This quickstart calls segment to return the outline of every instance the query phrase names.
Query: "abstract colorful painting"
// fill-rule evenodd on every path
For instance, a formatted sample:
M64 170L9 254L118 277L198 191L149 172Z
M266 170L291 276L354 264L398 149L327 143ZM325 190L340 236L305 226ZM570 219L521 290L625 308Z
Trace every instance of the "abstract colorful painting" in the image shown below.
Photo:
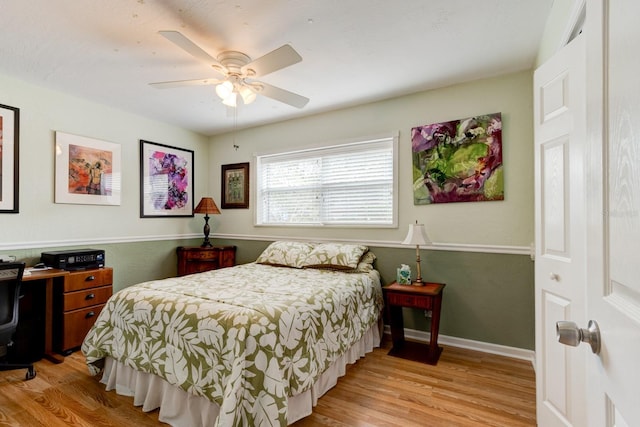
M56 163L55 168L55 203L120 205L121 199L121 145L92 138L56 131L55 136Z
M140 140L141 178L141 217L193 216L193 151Z
M433 124L412 128L411 136L413 165L413 192L415 205L442 203L488 201L504 200L503 166L502 155L502 123L501 112Z

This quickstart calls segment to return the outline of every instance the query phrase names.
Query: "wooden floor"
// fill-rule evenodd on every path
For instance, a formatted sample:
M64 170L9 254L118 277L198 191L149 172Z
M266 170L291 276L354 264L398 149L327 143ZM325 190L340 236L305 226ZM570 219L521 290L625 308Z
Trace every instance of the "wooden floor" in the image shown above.
M389 344L386 340L383 346L348 368L346 376L340 379L337 385L320 399L312 415L295 423L294 427L329 426L333 427L374 426L510 426L535 426L535 376L530 362L451 347L445 347L437 367L387 356ZM151 426L166 425L158 421L158 411L145 413L132 405L132 398L105 391L97 378L89 376L81 352L75 352L62 364L56 365L44 360L36 363L37 377L30 381L24 381L25 370L0 372L0 426L105 426Z

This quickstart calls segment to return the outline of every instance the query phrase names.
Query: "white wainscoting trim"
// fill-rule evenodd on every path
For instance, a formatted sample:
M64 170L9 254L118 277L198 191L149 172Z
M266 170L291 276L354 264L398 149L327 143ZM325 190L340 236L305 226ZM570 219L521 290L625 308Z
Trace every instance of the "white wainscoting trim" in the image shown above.
M201 233L189 233L191 234L169 235L139 236L123 236L108 238L104 237L80 239L51 241L36 241L7 244L0 244L0 251L39 248L77 246L106 244L133 243L151 241L178 240L185 239L200 238L204 235Z
M514 358L522 360L529 361L535 370L535 351L529 350L490 343L443 335L439 333L438 340L438 344L467 349ZM428 332L405 328L405 337L416 341L428 343L430 339L430 333ZM390 329L389 325L384 325L384 333L390 335Z
M75 246L107 244L132 243L150 241L174 240L198 238L202 237L202 233L191 233L187 234L138 236L101 237L70 240L44 241L36 241L4 244L0 244L0 251L39 248ZM235 240L266 241L284 240L328 242L339 241L345 243L355 243L378 247L397 248L407 249L409 247L400 243L400 242L352 239L348 240L312 237L302 237L259 235L225 234L216 233L209 236L212 238ZM488 253L526 255L532 256L532 246L515 246L447 243L435 243L420 248L424 250Z
M330 238L329 239L314 237L300 237L284 236L262 235L224 234L218 233L211 236L215 238L234 240L248 240L271 241L282 240L301 241L333 242L338 241L344 243L355 243L378 247L398 248L407 249L408 245L404 245L399 242L387 241L365 240L359 240L353 239L345 240ZM420 249L427 250L471 252L506 254L527 255L532 256L532 246L526 246L491 245L477 244L438 243L432 243L431 245L425 246Z

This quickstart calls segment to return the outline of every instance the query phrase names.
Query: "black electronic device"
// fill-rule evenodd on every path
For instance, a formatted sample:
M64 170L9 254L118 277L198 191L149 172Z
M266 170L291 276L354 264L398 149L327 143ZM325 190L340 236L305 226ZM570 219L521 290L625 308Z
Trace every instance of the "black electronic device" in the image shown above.
M41 252L41 262L50 267L59 269L72 270L80 270L104 267L105 263L105 255L104 250L90 249L78 249L74 250L70 250L46 252Z

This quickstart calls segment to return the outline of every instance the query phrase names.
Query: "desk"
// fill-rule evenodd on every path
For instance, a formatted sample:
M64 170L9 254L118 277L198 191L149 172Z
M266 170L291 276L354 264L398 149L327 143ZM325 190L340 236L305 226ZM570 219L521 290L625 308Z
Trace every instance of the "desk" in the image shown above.
M22 282L25 283L40 281L44 282L45 288L45 334L44 357L55 363L63 363L64 357L53 352L53 336L54 312L53 301L54 297L53 293L54 279L59 277L63 278L70 273L65 270L54 269L38 270L28 269L31 273L27 275L23 275Z
M422 286L408 285L400 285L395 282L388 286L383 287L391 330L393 346L388 354L412 360L422 361L433 365L437 364L442 349L437 345L442 298L442 294L445 284L437 283L426 283ZM430 343L426 345L420 343L405 341L404 334L402 307L416 308L431 311Z

